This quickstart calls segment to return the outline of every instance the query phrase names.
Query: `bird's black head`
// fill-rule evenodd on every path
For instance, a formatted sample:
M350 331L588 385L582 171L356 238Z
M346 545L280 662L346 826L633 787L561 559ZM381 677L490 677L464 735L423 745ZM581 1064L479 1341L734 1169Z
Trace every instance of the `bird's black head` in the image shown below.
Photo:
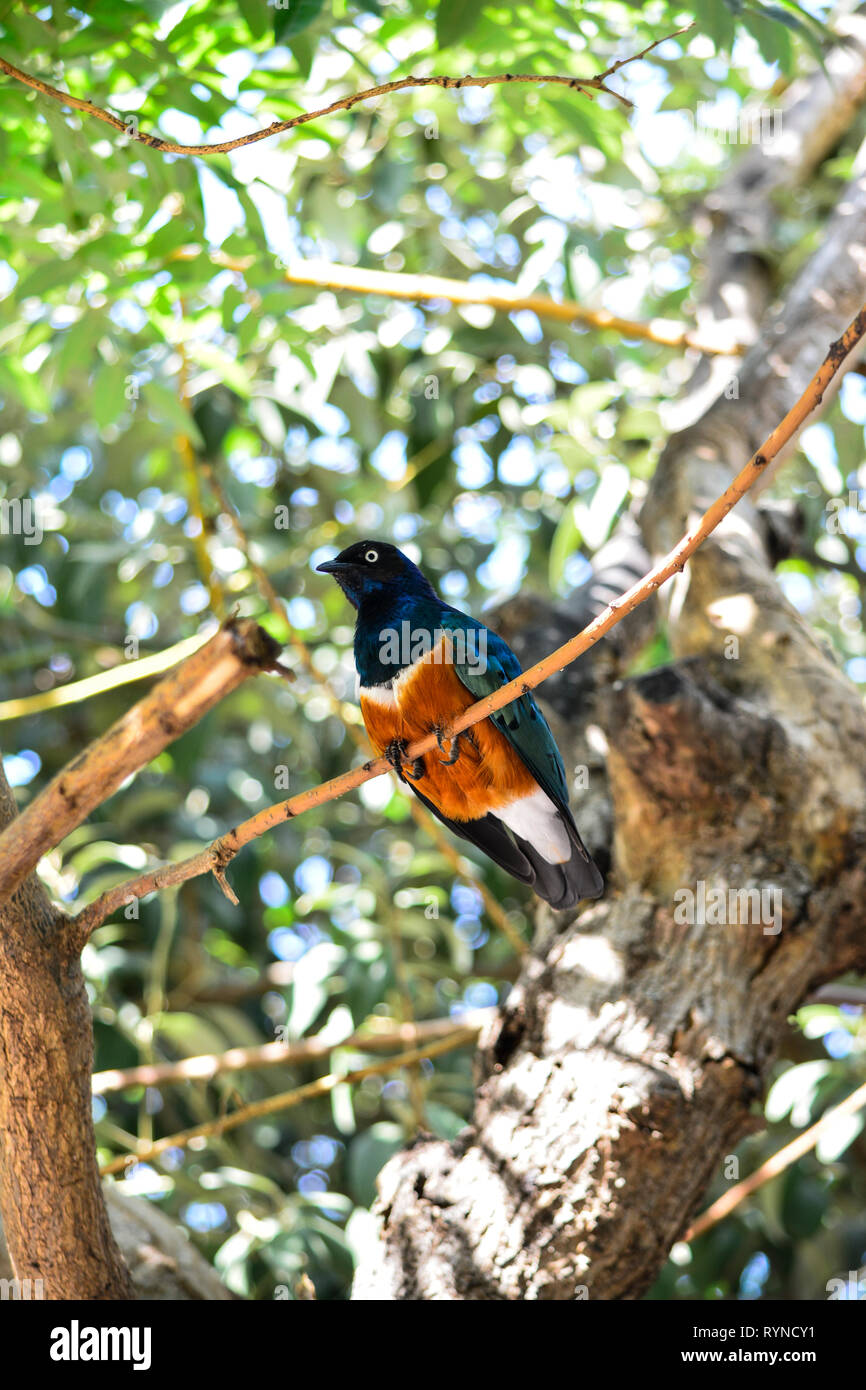
M417 566L390 543L374 540L362 540L344 550L336 557L317 566L318 571L331 574L355 607L360 608L363 601L392 599L396 602L405 597L430 597L433 593L431 587Z

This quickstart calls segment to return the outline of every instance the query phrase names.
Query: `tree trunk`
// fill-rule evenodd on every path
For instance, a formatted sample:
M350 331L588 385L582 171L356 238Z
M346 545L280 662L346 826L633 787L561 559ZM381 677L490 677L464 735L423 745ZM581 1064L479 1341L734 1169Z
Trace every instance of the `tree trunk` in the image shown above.
M474 1121L452 1144L426 1138L392 1159L380 1176L380 1242L358 1269L356 1299L634 1299L646 1292L733 1145L761 1122L754 1108L791 1013L814 987L866 962L866 717L860 695L780 592L762 511L746 498L662 594L676 664L616 683L616 661L594 658L578 688L561 683L550 690L567 763L590 766L590 792L577 807L592 852L613 854L606 896L567 923L543 910L534 949L498 1020L481 1041ZM817 251L737 373L737 387L667 444L640 520L644 542L653 554L668 550L694 514L718 495L804 389L813 371L863 299L862 247L866 242L866 179L847 189ZM699 905L715 888L726 895L719 919Z
M93 1044L91 1016L77 949L69 949L65 939L69 920L53 908L39 879L32 872L18 890L0 905L0 1069L0 1206L13 1270L19 1281L42 1281L41 1292L46 1299L122 1300L134 1298L132 1283L110 1227L100 1188L91 1111ZM0 831L16 817L15 801L0 768Z
M0 882L0 950L0 1209L12 1266L19 1281L41 1281L41 1296L50 1299L134 1299L133 1283L111 1229L100 1186L91 1109L93 1033L80 956L90 925L84 913L73 919L53 907L35 871L36 862L129 775L198 722L217 703L257 671L279 669L279 645L253 621L229 619L209 641L175 667L100 738L84 750L18 815L15 801L0 767Z

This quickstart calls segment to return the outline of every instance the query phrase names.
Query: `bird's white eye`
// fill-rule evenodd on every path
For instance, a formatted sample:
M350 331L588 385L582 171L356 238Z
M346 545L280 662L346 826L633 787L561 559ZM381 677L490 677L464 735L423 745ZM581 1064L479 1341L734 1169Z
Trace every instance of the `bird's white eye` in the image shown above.
M367 562L374 563L378 560L378 552L371 549L366 552L364 557Z

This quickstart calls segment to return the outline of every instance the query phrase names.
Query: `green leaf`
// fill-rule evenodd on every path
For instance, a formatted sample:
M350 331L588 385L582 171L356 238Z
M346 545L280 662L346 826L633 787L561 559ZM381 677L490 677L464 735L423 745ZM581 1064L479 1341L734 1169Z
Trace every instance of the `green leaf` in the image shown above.
M797 1163L789 1171L784 1180L780 1217L785 1229L790 1236L796 1239L806 1239L819 1229L828 1207L829 1195L826 1184L819 1178L805 1171L803 1165Z
M735 34L735 22L729 8L717 0L695 0L695 12L698 28L712 39L718 52L730 52L733 45Z
M438 488L445 480L451 470L451 456L449 451L443 447L441 454L418 471L413 481L419 507L423 509L428 506Z
M564 511L557 526L550 548L548 572L548 578L551 589L555 592L561 592L563 583L565 566L568 559L580 549L582 540L581 533L577 522L576 503L572 503Z
M52 259L36 267L19 285L17 293L19 299L30 297L41 297L48 291L66 285L75 278L77 268L71 261Z
M468 1122L465 1118L443 1104L433 1101L428 1101L425 1106L426 1117L433 1133L443 1139L450 1142L465 1128Z
M46 389L41 379L27 372L18 363L0 356L0 391L9 390L27 409L40 414L46 414L50 407L50 400Z
M479 15L479 5L471 0L439 0L435 21L437 45L440 49L450 46L472 29L477 22Z
M260 39L264 37L268 28L268 7L264 0L238 0L238 7L253 39Z
M176 1011L160 1013L153 1021L154 1035L170 1040L174 1047L184 1056L190 1056L222 1051L225 1045L224 1035L206 1019L189 1012Z
M811 1105L817 1085L833 1071L833 1064L827 1059L816 1059L790 1068L781 1074L769 1089L765 1104L765 1115L770 1122L783 1119L798 1102Z
M838 1161L863 1130L866 1118L862 1111L852 1115L840 1115L829 1118L816 1145L816 1156L821 1163L832 1163Z
M345 959L346 951L330 942L320 942L311 948L295 965L291 990L292 1000L287 1026L287 1035L291 1038L300 1037L315 1021L331 994L332 978Z
M175 391L156 381L150 381L143 387L142 396L145 404L155 419L172 427L176 431L188 437L197 448L203 447L202 438L190 412L177 395Z
M98 426L103 429L114 423L127 407L125 392L126 381L129 374L127 364L121 361L113 364L104 363L100 366L96 374L91 397L91 408L94 419Z
M780 24L760 14L747 10L742 17L743 24L756 40L763 59L769 63L777 63L786 73L790 71L793 63L793 48L788 30Z
M190 340L186 345L186 350L189 357L203 366L210 368L216 372L223 384L227 386L245 398L251 394L251 384L247 370L225 352L211 343Z
M360 1206L369 1207L376 1198L376 1178L387 1161L403 1146L404 1136L401 1127L394 1123L384 1121L372 1125L353 1140L348 1150L348 1183L351 1194Z
M276 4L274 18L274 38L279 43L284 42L298 34L315 21L323 8L324 0L287 0L287 4Z
M107 326L101 314L88 309L65 333L61 339L59 349L56 353L55 362L58 381L63 385L73 371L83 369L88 372L95 346Z
M315 56L315 44L311 36L307 34L298 34L288 45L297 64L300 72L305 79L309 78Z

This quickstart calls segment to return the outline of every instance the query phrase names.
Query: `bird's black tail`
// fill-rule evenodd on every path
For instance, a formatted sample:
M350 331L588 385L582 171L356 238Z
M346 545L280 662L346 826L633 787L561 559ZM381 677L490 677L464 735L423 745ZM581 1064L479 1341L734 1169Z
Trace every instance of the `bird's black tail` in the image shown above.
M571 815L560 810L559 815L566 827L572 848L571 858L564 863L551 863L541 855L538 848L515 834L514 839L531 868L533 876L528 879L535 893L556 910L563 911L575 907L581 900L598 898L604 892L604 882L600 871L584 846Z
M458 822L447 817L412 783L412 791L441 822L459 836L476 845L497 864L520 881L532 887L536 894L557 910L563 911L574 907L583 899L599 898L604 889L602 875L583 844L569 809L560 803L557 808L557 813L565 826L572 849L571 858L563 863L553 863L543 857L534 845L511 831L492 813L468 822Z

